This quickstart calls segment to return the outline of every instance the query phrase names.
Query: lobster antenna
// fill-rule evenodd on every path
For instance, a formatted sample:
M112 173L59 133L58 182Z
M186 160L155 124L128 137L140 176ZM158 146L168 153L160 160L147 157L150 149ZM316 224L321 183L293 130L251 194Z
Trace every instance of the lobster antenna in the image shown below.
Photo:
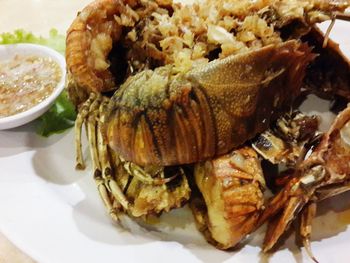
M325 35L322 47L324 48L326 47L328 43L329 37L330 34L332 29L333 29L336 19L335 16L333 16L330 24L328 27L326 32Z
M336 12L334 13L335 19L337 19L346 21L350 21L350 13L348 12L344 13Z
M330 24L327 29L324 39L324 41L322 47L325 48L327 46L329 38L330 33L334 26L335 22L337 19L346 21L350 21L350 13L341 13L337 12L332 15L332 19Z

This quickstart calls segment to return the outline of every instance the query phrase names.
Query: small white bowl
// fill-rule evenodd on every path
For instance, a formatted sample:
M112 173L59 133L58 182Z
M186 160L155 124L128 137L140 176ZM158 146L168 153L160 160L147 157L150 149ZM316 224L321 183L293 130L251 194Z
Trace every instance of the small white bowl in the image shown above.
M62 72L62 76L59 82L54 90L50 96L38 104L28 110L8 117L0 118L0 130L8 129L20 126L29 122L37 118L46 112L63 90L65 86L66 72L66 65L65 58L61 54L54 50L50 48L44 46L32 44L12 44L8 45L0 45L0 61L10 59L17 55L35 55L39 56L48 57L52 59L57 62L60 67Z

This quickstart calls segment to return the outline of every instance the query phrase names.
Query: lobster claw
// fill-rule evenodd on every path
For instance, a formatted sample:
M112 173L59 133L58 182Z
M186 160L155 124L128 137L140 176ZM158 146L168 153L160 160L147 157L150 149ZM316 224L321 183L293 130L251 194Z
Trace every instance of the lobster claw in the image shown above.
M115 94L112 99L108 128L108 140L112 149L120 153L125 159L141 165L153 164L164 165L176 165L196 162L224 154L243 143L268 127L271 119L276 118L282 107L288 107L299 92L306 67L315 56L307 45L295 40L291 40L278 45L272 45L222 59L217 59L186 73L173 74L171 66L166 66L151 70L144 71L129 78L126 82Z
M312 255L309 240L311 232L311 222L316 210L316 202L344 192L350 190L350 104L348 107L338 115L328 132L324 134L321 141L313 153L305 160L300 164L293 177L287 184L269 203L259 220L259 225L272 218L269 224L264 243L264 251L270 250L276 243L292 221L301 213L301 221L300 232L305 247L311 257L316 261Z

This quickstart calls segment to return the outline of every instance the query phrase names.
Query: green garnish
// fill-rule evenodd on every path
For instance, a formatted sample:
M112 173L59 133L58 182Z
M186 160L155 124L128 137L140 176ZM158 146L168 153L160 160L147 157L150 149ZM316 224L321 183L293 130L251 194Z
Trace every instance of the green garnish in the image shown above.
M57 99L54 104L45 114L40 117L40 122L36 132L40 135L47 137L55 133L60 133L73 126L76 118L76 113L73 104L69 100L67 96L66 92L63 92Z
M48 38L46 38L39 36L39 37L29 32L19 29L20 30L16 30L12 33L8 33L8 32L0 34L0 44L7 44L28 43L37 44L47 46L54 49L62 54L64 54L65 50L65 38L62 34L61 36L56 29L51 29Z
M68 98L67 94L64 90L57 99L53 105L46 113L42 115L39 119L37 130L37 134L47 137L56 133L60 133L73 126L76 118L76 113L73 105ZM65 49L65 38L62 34L61 36L56 29L52 29L50 33L48 38L41 37L36 36L29 32L22 30L16 30L12 33L4 33L0 34L0 44L32 43L47 46L54 49L64 55Z

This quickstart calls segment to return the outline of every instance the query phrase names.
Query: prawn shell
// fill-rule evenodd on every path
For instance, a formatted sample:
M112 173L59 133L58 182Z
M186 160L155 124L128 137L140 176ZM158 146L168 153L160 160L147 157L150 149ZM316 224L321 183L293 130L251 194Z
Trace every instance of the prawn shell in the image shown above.
M77 16L67 31L66 44L66 58L68 71L71 76L79 87L81 89L87 92L101 92L116 89L115 79L108 67L104 70L95 68L96 61L92 58L93 41L104 43L98 43L100 55L99 59L103 59L103 63L109 64L108 55L112 49L114 42L118 42L122 31L122 26L116 23L114 16L119 15L124 11L126 3L132 6L136 4L131 0L96 0L84 8Z
M173 79L169 77L166 69L159 69L154 72L146 71L132 77L113 96L107 134L110 147L120 154L127 160L143 165L155 164L162 165L173 165L193 163L224 154L242 144L267 128L271 120L276 118L281 113L282 109L288 107L299 93L306 67L315 56L307 45L295 40L291 40L278 45L272 45L245 53L215 60L202 67L197 68L182 76ZM158 78L164 84L149 80ZM144 82L140 81L143 77Z

